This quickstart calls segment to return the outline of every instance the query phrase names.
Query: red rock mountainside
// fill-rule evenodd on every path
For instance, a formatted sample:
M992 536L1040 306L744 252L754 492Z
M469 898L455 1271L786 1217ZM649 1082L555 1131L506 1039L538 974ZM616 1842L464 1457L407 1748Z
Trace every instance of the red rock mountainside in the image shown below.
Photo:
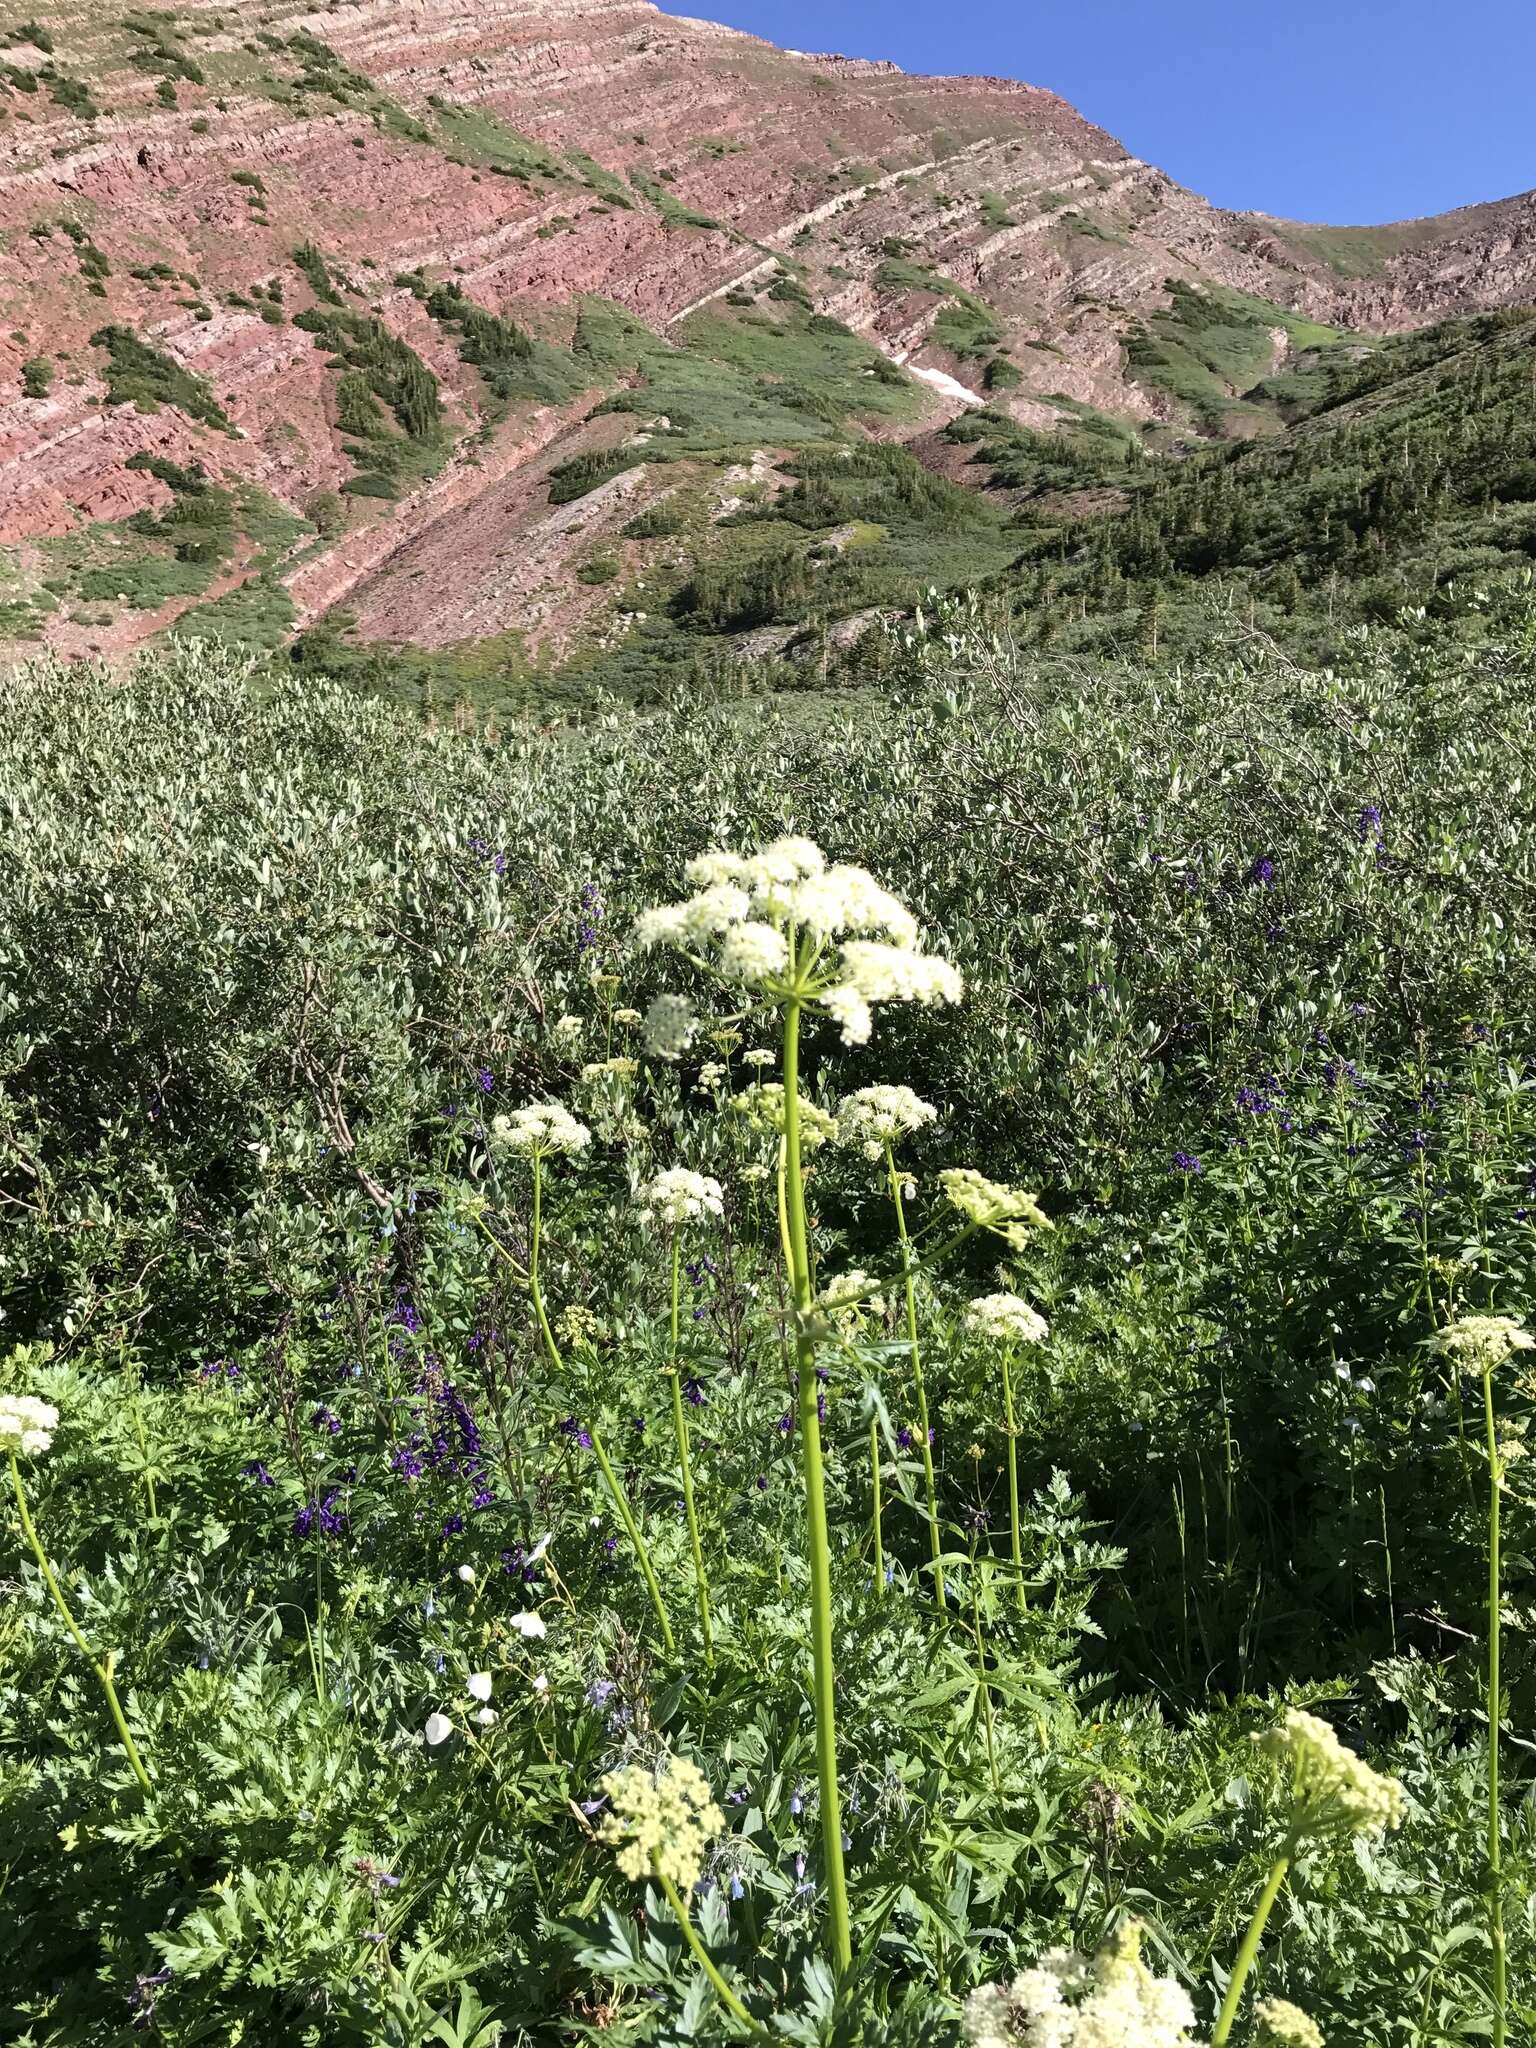
M560 343L579 294L601 294L663 331L711 300L791 265L819 311L847 324L927 383L930 420L970 401L977 370L933 332L953 286L993 322L1021 376L1002 400L1024 422L1049 424L1048 392L1140 418L1179 419L1166 390L1134 381L1126 331L1168 303L1167 279L1229 286L1333 325L1377 331L1536 297L1536 194L1386 230L1318 229L1218 210L1137 159L1048 90L1003 79L909 77L884 64L780 51L755 38L627 0L380 0L315 9L196 0L140 13L93 1L44 9L46 30L0 49L0 536L25 574L31 543L171 503L167 482L129 459L143 454L256 484L296 512L356 475L339 424L335 362L287 317L316 303L292 253L309 244L349 292L345 304L407 341L441 381L454 453L392 505L349 499L349 522L283 571L302 616L311 616L435 533L440 556L470 548L493 500L501 527L529 526L547 468L592 442L591 392L487 417L480 380L400 275L454 280L472 300ZM105 329L124 330L203 379L238 436L195 422L175 399L153 410L110 400ZM558 612L558 533L538 561L481 578L474 631L489 632ZM49 625L63 645L123 646L176 616L176 599L80 629ZM467 631L458 599L446 592L427 638ZM411 625L396 579L387 630Z

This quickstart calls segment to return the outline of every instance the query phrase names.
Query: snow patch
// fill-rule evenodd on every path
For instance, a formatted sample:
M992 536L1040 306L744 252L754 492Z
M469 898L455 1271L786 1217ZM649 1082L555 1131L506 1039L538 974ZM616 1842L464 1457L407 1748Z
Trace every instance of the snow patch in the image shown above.
M944 396L958 401L966 406L985 407L987 400L944 371L933 368L906 364L909 374L927 383Z

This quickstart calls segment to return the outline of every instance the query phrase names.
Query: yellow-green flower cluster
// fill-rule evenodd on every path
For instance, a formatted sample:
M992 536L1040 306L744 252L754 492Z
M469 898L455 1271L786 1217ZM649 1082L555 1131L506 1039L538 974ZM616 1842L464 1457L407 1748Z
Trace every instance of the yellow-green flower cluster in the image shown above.
M1035 1195L990 1180L974 1169L947 1169L938 1176L946 1198L968 1221L996 1233L1017 1250L1026 1245L1029 1230L1050 1227Z
M710 1839L724 1829L724 1817L703 1774L688 1760L667 1758L656 1772L632 1764L605 1775L601 1782L611 1804L600 1831L603 1840L616 1848L619 1867L625 1875L638 1882L658 1872L685 1893L698 1882Z
M882 1158L886 1146L936 1120L937 1110L905 1085L884 1084L865 1087L844 1097L837 1110L838 1139L842 1145L859 1148L871 1161Z
M1436 1341L1439 1347L1481 1372L1491 1371L1514 1352L1536 1349L1536 1339L1519 1322L1505 1315L1469 1314L1452 1323L1440 1332Z
M57 1409L40 1399L24 1395L0 1395L0 1454L38 1458L48 1451L59 1420Z
M613 1056L599 1061L589 1062L583 1066L581 1077L584 1082L590 1083L603 1081L609 1077L630 1078L638 1073L638 1063L635 1059L624 1056Z
M1314 1834L1358 1834L1399 1826L1405 1811L1405 1798L1398 1780L1380 1774L1341 1743L1333 1729L1316 1715L1291 1707L1274 1726L1254 1739L1268 1756L1291 1769L1295 1804L1293 1820L1300 1832Z
M722 980L780 1002L792 996L819 1006L840 1025L845 1044L862 1044L870 1038L873 1005L881 1002L958 1003L963 992L960 974L949 962L920 950L918 925L911 912L861 867L828 863L820 848L807 839L790 835L749 856L714 850L690 861L684 873L696 893L679 903L654 907L636 925L640 945L678 950Z
M564 1309L558 1317L556 1325L557 1333L565 1344L572 1349L592 1348L605 1339L605 1327L600 1318L592 1311L580 1304L572 1304Z
M513 1154L528 1157L578 1153L590 1144L591 1132L558 1103L536 1103L496 1117L491 1126L491 1140Z
M1020 1297L1010 1293L995 1293L973 1300L965 1313L966 1326L974 1333L992 1342L1043 1342L1048 1335L1048 1325L1035 1309Z
M674 1167L660 1172L641 1189L637 1197L637 1205L645 1221L657 1229L675 1229L687 1223L724 1214L723 1191L718 1180L683 1167Z
M972 2048L1202 2048L1192 2032L1195 2016L1189 1995L1175 1979L1155 1977L1141 1957L1142 1924L1130 1920L1093 1958L1057 1949L1007 1985L990 1985L971 1994L963 2014L964 2033Z
M1279 1998L1268 1998L1259 2002L1255 2009L1256 2032L1254 2048L1325 2048L1324 2036L1314 2020L1294 2004Z
M785 1090L781 1082L757 1083L732 1097L728 1106L733 1113L741 1115L755 1129L781 1136L784 1131ZM801 1095L798 1099L800 1144L802 1153L818 1149L836 1135L837 1126L832 1116Z

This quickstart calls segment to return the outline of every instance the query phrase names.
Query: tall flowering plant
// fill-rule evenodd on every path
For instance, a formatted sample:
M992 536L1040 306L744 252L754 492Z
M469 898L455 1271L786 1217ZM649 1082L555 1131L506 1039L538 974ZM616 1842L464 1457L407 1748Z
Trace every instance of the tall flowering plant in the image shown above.
M21 1475L21 1461L37 1461L49 1451L59 1419L57 1410L45 1401L26 1395L0 1395L0 1454L7 1458L20 1524L49 1597L102 1689L124 1754L143 1793L152 1793L152 1783L124 1713L115 1682L116 1651L109 1651L99 1659L79 1626L50 1563L32 1517Z
M1514 1354L1536 1348L1536 1339L1519 1323L1505 1315L1469 1314L1447 1326L1436 1340L1458 1371L1465 1365L1480 1375L1488 1473L1488 1569L1487 1706L1488 1732L1487 1813L1487 1903L1493 1964L1493 2048L1505 2048L1508 2019L1507 1960L1503 1907L1502 1837L1500 1813L1501 1667L1501 1496L1505 1483L1505 1456L1499 1440L1493 1392L1494 1372Z
M708 1582L694 1492L689 1435L685 1411L680 1354L681 1231L686 1227L724 1214L723 1190L717 1180L687 1168L675 1167L659 1172L640 1192L638 1200L642 1220L670 1238L670 1297L668 1373L673 1421L706 1662L713 1663L713 1643Z
M545 1306L540 1275L543 1181L546 1160L579 1155L591 1144L591 1131L558 1103L535 1103L494 1119L491 1131L493 1152L528 1162L532 1178L532 1201L527 1266L520 1276L527 1286L543 1347L555 1371L563 1377L566 1365ZM581 1434L593 1451L645 1581L667 1654L675 1654L675 1639L669 1615L645 1540L594 1419ZM486 1229L483 1218L476 1218L500 1257L516 1267L506 1246Z
M810 1263L802 1164L802 1120L799 1087L802 1024L808 1014L832 1019L847 1046L868 1042L875 1008L886 1001L952 1005L962 998L961 976L949 961L923 949L914 915L862 868L832 863L806 838L785 837L749 856L714 850L689 863L685 877L696 892L681 902L652 908L638 922L638 942L678 952L705 976L779 1013L782 1036L784 1237L794 1311L797 1423L805 1498L819 1811L832 1959L845 1972L853 1961L836 1749L830 1550L815 1361L818 1324ZM695 1029L691 1006L683 996L664 996L653 1003L647 1026L653 1051L677 1056Z

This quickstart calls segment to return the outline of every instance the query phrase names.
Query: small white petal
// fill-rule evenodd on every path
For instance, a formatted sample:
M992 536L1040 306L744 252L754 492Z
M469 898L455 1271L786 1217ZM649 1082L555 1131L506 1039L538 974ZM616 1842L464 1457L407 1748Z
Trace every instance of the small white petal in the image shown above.
M427 1718L424 1729L425 1739L429 1746L437 1746L447 1739L453 1731L453 1724L449 1718L440 1712L435 1712Z
M531 1680L532 1688L536 1693L542 1694L547 1692L549 1683L547 1676L543 1674L538 1674Z
M457 1575L460 1580L467 1584L474 1582L476 1576L474 1568L468 1564L461 1564L457 1569Z
M475 1720L480 1726L488 1728L495 1725L499 1718L496 1709L486 1706L479 1709L475 1716Z
M492 1678L489 1672L478 1672L470 1675L467 1681L466 1690L472 1698L483 1702L490 1700L492 1688Z
M510 1617L509 1625L526 1639L540 1639L547 1635L547 1627L541 1615L533 1611L524 1611Z

